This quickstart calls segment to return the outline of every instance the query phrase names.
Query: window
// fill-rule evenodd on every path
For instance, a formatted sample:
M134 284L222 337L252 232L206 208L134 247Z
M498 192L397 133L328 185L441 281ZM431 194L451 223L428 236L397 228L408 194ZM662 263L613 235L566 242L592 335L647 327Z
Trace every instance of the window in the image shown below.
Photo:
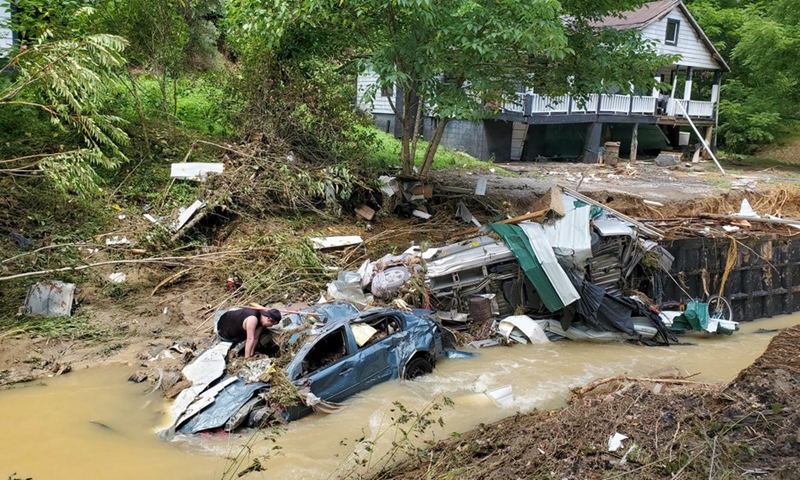
M359 347L363 349L401 331L402 327L400 322L395 316L382 316L384 315L360 321L351 325L358 344L359 339L359 335L355 333L360 329L365 329L364 334L369 335Z
M668 19L666 32L665 43L669 45L677 45L678 41L679 32L680 20L672 19Z
M344 328L342 327L329 333L315 344L308 352L302 364L302 376L307 376L322 368L327 367L347 355L347 351Z

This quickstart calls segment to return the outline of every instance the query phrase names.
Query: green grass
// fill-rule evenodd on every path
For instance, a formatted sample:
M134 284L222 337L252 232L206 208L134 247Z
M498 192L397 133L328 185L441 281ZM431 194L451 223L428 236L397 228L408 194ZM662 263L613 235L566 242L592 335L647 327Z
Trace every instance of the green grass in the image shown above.
M53 338L96 339L104 335L104 333L91 325L89 317L85 315L55 317L27 316L0 320L0 331L5 332L0 335L0 339L7 336L19 334L26 334Z
M401 142L392 135L374 128L375 139L374 148L370 155L369 161L373 167L380 169L400 168L401 164ZM457 168L472 171L484 171L494 167L493 162L482 161L467 154L440 145L434 158L432 170L449 169ZM415 158L415 164L418 168L422 163L428 142L420 141L417 147ZM497 172L502 174L503 170L498 168Z
M777 168L792 172L800 172L800 164L788 163L765 156L734 154L729 154L724 157L724 166L731 166L749 168L757 168L761 169L770 168Z

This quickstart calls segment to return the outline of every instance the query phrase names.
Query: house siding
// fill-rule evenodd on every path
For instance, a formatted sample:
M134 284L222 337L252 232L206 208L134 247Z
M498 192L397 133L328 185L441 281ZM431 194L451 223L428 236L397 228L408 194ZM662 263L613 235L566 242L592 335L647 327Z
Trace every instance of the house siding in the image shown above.
M12 46L13 38L11 30L5 27L9 21L11 16L10 12L6 6L0 5L0 57L4 57Z
M358 75L357 80L357 106L362 110L376 114L393 114L388 97L384 96L380 90L376 92L372 104L368 103L365 98L365 93L368 88L376 83L378 78L377 74L370 72ZM392 88L391 96L396 94L396 88Z
M703 69L718 70L722 67L716 62L686 17L680 9L676 8L659 21L653 23L642 30L642 37L653 40L657 43L658 54L676 54L681 55L681 59L675 62L678 65ZM668 19L680 20L677 45L668 45L664 43L667 30Z

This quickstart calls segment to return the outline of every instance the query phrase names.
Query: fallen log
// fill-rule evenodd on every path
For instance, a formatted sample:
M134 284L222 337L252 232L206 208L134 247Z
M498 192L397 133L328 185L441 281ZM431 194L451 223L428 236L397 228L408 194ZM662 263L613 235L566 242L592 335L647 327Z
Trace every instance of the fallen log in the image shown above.
M639 382L674 384L700 384L704 382L691 381L687 379L699 375L699 372L688 376L679 378L657 378L637 377L617 376L600 379L592 382L580 388L576 388L572 389L572 392L579 397L581 397L602 385L616 381Z

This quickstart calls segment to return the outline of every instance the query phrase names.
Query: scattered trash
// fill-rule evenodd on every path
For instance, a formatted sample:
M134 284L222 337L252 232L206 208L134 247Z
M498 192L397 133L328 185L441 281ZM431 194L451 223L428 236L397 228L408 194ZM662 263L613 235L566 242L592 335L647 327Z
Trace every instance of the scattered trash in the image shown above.
M412 211L412 215L417 216L415 217L421 218L427 220L433 217L432 216L432 215L417 209L416 209Z
M112 281L111 282L116 284L120 284L125 282L127 278L127 274L120 272L117 272L110 274L108 278Z
M76 284L66 283L56 280L43 281L29 287L23 309L24 315L42 315L46 317L71 316L71 310L74 298L76 288Z
M119 236L115 235L115 236L106 239L105 244L110 246L113 245L121 245L128 244L132 243L127 239L126 235L121 238Z
M118 219L120 220L124 220L126 217L127 216L123 214L119 214L121 215L118 215Z
M27 248L32 245L32 241L21 234L16 232L12 232L11 235L17 243L19 247L24 249Z
M311 407L315 412L330 414L336 413L347 407L347 405L342 403L330 402L321 399L309 391L306 396L305 403L306 405Z
M512 340L518 343L525 344L549 343L550 342L544 330L536 321L525 315L517 315L508 317L500 321L498 328L498 334L507 340Z
M479 177L476 186L475 191L475 195L480 196L485 196L488 182L488 178L481 176L483 177Z
M238 372L237 376L242 379L245 383L264 382L269 382L269 375L275 370L272 358L263 358L265 359L260 359L248 361L242 369Z
M203 208L206 204L200 200L196 200L192 205L187 208L181 208L181 212L177 219L174 220L171 225L171 229L176 232L183 228L186 224L194 215L199 209Z
M661 203L656 201L648 200L644 199L643 202L644 204L653 206L662 207L665 205Z
M740 228L739 226L729 225L723 225L722 227L725 231L730 233L735 232L740 230Z
M311 242L314 249L319 250L331 248L338 248L348 246L363 244L363 239L359 236L333 236L331 237L313 237L309 239Z
M374 218L375 210L370 207L366 205L362 204L362 205L354 209L355 213L363 218L368 221L370 221Z
M459 201L456 212L455 217L459 218L468 223L473 223L477 227L481 227L480 222L476 219L463 202Z
M609 438L608 441L608 451L613 452L617 451L622 445L622 442L628 438L628 437L617 432Z
M209 173L221 174L224 170L224 163L211 163L194 162L190 163L175 163L171 164L171 170L170 177L177 179L197 180L203 182L205 181Z
M511 385L506 385L492 390L488 390L484 392L498 407L504 408L510 406L513 402L513 393Z

